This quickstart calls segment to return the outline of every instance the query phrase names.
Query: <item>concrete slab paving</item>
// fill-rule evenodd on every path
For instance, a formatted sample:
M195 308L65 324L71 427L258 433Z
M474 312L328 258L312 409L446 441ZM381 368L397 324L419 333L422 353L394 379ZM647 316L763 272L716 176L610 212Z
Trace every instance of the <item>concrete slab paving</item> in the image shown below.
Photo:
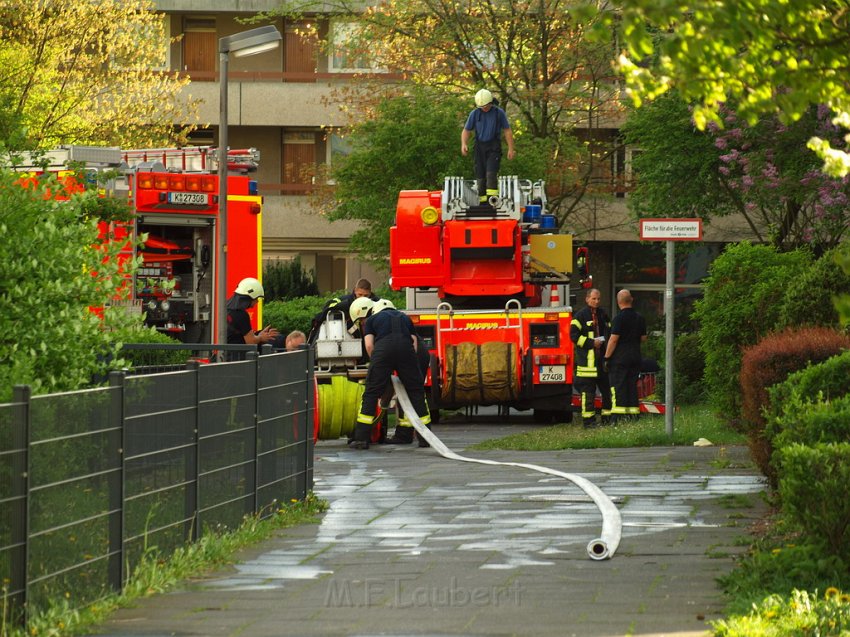
M434 432L456 453L493 460L531 463L577 474L595 483L615 502L623 518L623 538L612 560L590 561L585 550L589 540L598 537L602 521L595 504L576 486L559 478L524 469L453 462L414 446L375 446L367 451L350 451L343 441L321 441L316 447L315 492L331 504L320 523L281 531L276 537L243 552L233 566L199 576L172 593L140 600L135 607L117 611L95 634L119 637L174 635L326 636L429 635L617 637L623 635L683 637L707 634L707 621L722 617L722 598L715 579L732 568L732 557L742 549L739 539L765 511L762 481L743 448L690 447L542 452L477 451L464 449L481 440L533 428L529 425L487 425L453 423L434 426Z

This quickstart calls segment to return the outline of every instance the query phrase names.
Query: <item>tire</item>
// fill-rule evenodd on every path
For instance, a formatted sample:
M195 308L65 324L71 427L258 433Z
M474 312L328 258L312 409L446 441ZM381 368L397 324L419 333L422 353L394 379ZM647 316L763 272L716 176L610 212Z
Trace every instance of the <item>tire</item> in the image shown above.
M544 424L551 424L553 420L553 416L554 412L550 410L534 409L533 412L533 419L535 423Z
M572 422L573 418L573 410L557 410L553 412L553 419L555 423L561 423L568 424Z
M438 424L440 421L440 411L438 406L433 404L433 400L430 396L426 396L427 402L432 424Z

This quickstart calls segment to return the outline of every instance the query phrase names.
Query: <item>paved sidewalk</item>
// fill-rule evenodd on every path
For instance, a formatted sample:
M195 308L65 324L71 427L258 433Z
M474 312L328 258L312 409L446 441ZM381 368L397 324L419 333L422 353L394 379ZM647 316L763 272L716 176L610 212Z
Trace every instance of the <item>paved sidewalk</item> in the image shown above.
M367 451L350 451L343 441L321 441L316 448L315 491L332 504L320 523L284 530L279 536L241 554L239 564L191 581L178 591L141 600L136 607L116 612L98 634L118 636L205 635L276 636L452 635L586 637L704 635L709 620L721 617L722 599L714 578L730 570L751 522L763 515L762 482L750 464L746 448L689 447L545 452L486 452L463 449L480 440L534 428L533 424L489 425L454 423L434 426L434 432L454 451L472 457L531 463L581 475L598 485L616 503L623 517L623 538L612 560L589 560L585 544L600 534L602 518L594 503L573 483L528 470L448 461L432 450L406 446L375 446Z

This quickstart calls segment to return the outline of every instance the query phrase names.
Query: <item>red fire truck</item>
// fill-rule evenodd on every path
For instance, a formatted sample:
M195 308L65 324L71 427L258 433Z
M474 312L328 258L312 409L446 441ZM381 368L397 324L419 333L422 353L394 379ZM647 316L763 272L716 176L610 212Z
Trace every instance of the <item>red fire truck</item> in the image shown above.
M571 420L573 347L570 337L569 283L575 274L581 287L591 286L586 248L577 249L574 269L572 235L559 234L554 216L546 213L545 184L502 175L499 180L499 195L481 205L473 182L448 176L442 191L402 191L399 196L395 224L390 231L391 286L396 290L407 289L408 312L432 354L427 382L432 418L441 409L497 404L501 409L532 409L537 422Z
M85 173L112 171L107 190L114 196L127 197L134 211L133 220L124 231L116 228L115 235L144 239L133 254L140 262L133 275L132 292L127 303L130 309L144 314L145 323L186 343L214 343L217 333L218 281L221 274L216 258L220 215L216 149L209 147L131 150L101 147L65 146L38 157L29 165L17 166L17 170L67 171L69 165L83 168ZM228 253L226 289L232 292L241 279L247 277L261 278L262 197L257 194L257 182L245 174L256 169L260 154L254 149L230 151L228 155L227 212L227 237ZM253 315L255 329L260 329L261 307Z

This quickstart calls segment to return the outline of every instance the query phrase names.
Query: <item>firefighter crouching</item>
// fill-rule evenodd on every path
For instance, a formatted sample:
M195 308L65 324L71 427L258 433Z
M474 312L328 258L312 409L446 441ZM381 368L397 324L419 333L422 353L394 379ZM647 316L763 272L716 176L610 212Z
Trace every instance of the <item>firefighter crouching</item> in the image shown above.
M425 398L424 381L416 350L417 339L414 326L409 317L394 308L391 303L381 303L375 308L376 303L366 297L360 297L353 302L350 309L350 317L355 324L362 321L362 330L367 353L370 357L365 389L355 427L353 439L349 442L349 446L356 449L368 449L372 430L375 424L378 403L391 379L392 373L396 372L422 422L426 425L430 424L430 416ZM412 444L414 430L406 415L401 417L393 437L386 441L391 444Z
M600 307L601 292L594 288L587 291L586 306L574 314L570 329L570 338L575 345L574 352L575 361L574 386L581 396L581 413L584 427L591 428L597 426L595 402L598 387L601 398L601 424L608 424L612 411L612 402L611 391L608 375L604 368L605 341L610 335L610 320L604 308Z

